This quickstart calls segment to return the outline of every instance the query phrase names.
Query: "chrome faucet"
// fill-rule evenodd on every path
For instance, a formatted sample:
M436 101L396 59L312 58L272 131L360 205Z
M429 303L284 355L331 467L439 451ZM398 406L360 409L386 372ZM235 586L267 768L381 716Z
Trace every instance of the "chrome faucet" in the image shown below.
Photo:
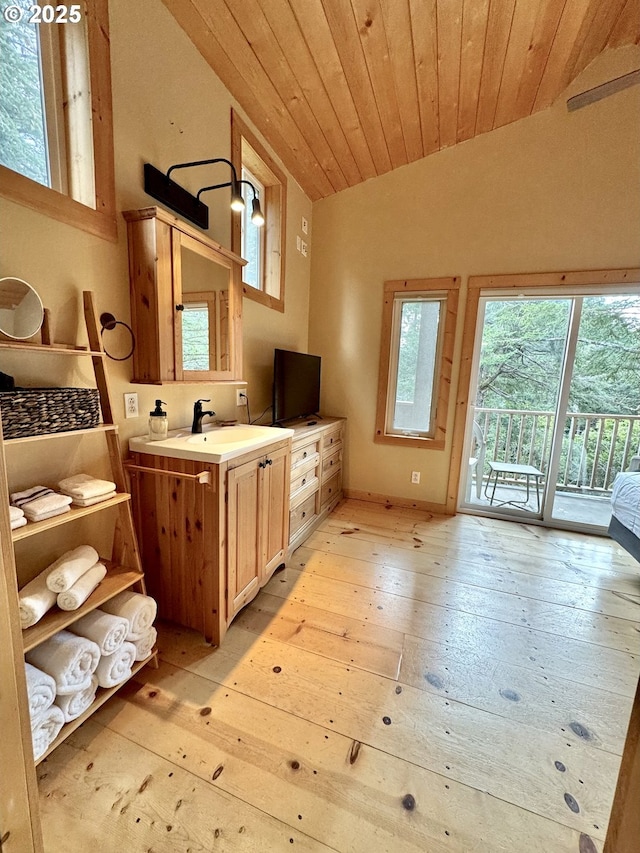
M202 433L202 419L205 415L212 416L216 414L214 411L202 411L202 402L210 402L210 399L199 399L194 404L194 414L191 432L194 434Z

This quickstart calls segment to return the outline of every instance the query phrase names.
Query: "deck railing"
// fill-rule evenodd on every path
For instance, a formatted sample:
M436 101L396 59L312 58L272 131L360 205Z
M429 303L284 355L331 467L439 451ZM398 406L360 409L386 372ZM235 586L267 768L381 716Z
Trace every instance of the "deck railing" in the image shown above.
M595 494L609 493L616 474L627 469L632 456L640 453L640 416L587 413L569 413L566 419L556 487L561 491L577 491ZM546 411L476 408L475 419L481 429L486 442L485 460L530 464L547 473L555 418L555 413Z

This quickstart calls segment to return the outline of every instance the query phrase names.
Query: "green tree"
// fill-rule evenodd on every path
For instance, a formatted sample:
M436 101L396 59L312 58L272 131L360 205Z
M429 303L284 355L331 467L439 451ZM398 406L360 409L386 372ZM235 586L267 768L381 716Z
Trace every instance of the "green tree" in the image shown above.
M38 34L36 25L28 23L26 13L19 23L6 22L0 15L0 161L9 168L45 185L49 184L44 111L41 87ZM24 1L20 4L26 12L30 4Z

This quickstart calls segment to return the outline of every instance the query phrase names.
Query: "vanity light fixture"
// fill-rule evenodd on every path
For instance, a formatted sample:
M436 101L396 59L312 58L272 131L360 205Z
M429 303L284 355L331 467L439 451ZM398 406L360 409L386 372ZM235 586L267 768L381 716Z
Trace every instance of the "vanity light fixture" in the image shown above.
M205 230L209 227L209 209L200 199L200 195L204 192L226 187L231 187L231 209L241 213L245 205L240 186L247 183L253 193L251 220L255 226L260 227L264 224L264 217L261 210L257 191L251 182L239 179L234 164L225 158L215 158L172 165L165 174L149 163L144 163L144 191L169 208ZM202 188L194 196L170 178L171 173L178 169L221 163L226 163L230 168L232 173L231 180Z

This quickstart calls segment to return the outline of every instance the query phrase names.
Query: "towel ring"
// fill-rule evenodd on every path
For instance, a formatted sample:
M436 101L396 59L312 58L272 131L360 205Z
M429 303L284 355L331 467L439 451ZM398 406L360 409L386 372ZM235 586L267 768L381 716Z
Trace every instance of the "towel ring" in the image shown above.
M118 324L127 329L131 337L131 348L127 355L122 357L118 357L111 355L103 345L104 353L111 359L117 361L124 361L129 359L133 354L135 347L135 336L131 327L125 322L116 320L112 314L106 312L100 315L101 330L100 332L101 340L105 330L113 330Z

